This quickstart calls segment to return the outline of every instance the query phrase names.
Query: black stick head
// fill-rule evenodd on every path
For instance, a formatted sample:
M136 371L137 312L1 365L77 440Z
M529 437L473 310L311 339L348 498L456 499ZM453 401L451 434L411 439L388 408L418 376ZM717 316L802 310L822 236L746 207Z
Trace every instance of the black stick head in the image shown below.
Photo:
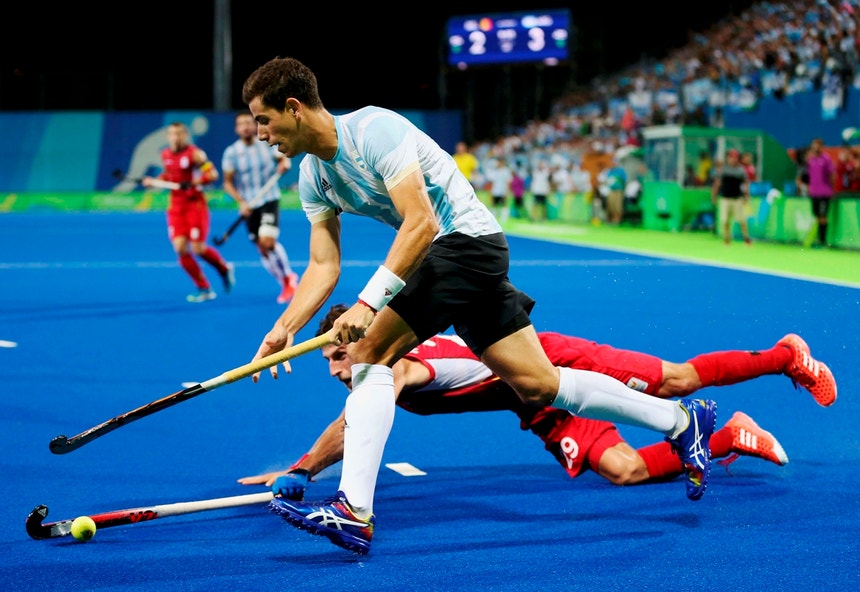
M112 176L116 179L120 180L124 178L124 176L123 172L119 169L114 169L112 173Z
M69 439L64 435L59 435L53 438L49 444L50 451L55 454L62 454L70 450L69 445Z
M226 242L224 237L222 236L217 236L213 238L213 242L216 246L220 246L224 244Z
M42 539L50 538L50 528L42 525L42 521L48 516L48 508L44 505L39 505L31 511L26 520L26 529L28 534L31 538L39 540Z

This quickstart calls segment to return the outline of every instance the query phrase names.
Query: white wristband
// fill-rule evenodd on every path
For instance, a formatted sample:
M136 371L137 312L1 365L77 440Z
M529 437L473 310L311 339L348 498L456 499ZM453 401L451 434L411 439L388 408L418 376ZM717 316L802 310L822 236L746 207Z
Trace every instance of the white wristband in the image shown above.
M379 267L358 296L359 299L377 312L383 308L405 285L405 281L383 266Z

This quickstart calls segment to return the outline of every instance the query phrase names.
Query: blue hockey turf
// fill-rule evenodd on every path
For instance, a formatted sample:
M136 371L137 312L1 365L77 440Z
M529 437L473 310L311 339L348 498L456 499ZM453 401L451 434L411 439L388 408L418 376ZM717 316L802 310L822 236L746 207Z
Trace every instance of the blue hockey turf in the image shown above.
M407 477L383 467L375 500L376 532L370 554L361 558L286 524L260 504L184 515L102 529L85 545L69 537L33 541L24 530L25 518L40 503L49 507L48 522L116 510L263 492L265 488L237 485L237 478L286 467L302 455L344 404L345 389L330 377L318 351L296 358L291 375L240 380L133 422L65 455L52 455L47 445L57 434L72 436L113 417L249 362L282 307L274 302L280 288L260 265L253 247L239 230L221 250L237 267L237 286L225 295L212 268L206 268L219 298L199 305L184 301L193 286L176 262L166 236L163 214L31 214L0 215L0 424L2 481L0 589L30 591L101 590L163 592L233 590L500 590L853 590L860 574L860 508L854 471L860 469L858 381L858 288L854 288L513 237L511 279L538 301L532 317L537 329L573 334L681 362L708 350L768 348L788 332L799 333L832 369L840 385L838 402L826 410L782 375L700 392L719 403L717 426L742 409L780 440L791 461L783 467L742 456L727 470L715 464L709 489L698 503L686 500L683 481L620 488L590 473L571 481L534 435L521 431L515 414L506 412L419 417L398 409L383 463L409 463L427 474ZM383 257L394 233L355 216L344 218L344 274L330 302L351 302ZM283 212L282 239L298 272L306 267L308 228L301 212ZM338 464L309 487L308 498L325 498L338 487ZM635 447L658 441L656 433L621 425L621 432ZM235 213L215 212L213 235L228 227ZM299 334L299 341L313 337L318 317Z

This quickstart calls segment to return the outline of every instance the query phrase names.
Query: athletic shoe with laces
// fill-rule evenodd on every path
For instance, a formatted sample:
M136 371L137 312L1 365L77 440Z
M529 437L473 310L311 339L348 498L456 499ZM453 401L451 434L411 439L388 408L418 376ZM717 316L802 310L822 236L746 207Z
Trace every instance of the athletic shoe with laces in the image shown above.
M234 264L227 262L226 265L226 271L221 275L224 287L226 293L230 293L236 282L235 273L235 268Z
M293 298L298 282L298 275L295 273L290 273L285 279L283 283L283 289L277 299L277 304L286 304Z
M214 300L217 296L213 290L209 289L200 289L197 293L189 294L186 298L187 301L193 303L199 303L211 300Z
M724 466L734 461L737 455L757 457L781 466L786 464L790 461L782 446L772 434L759 427L754 420L743 412L737 411L724 427L731 430L732 438L731 451L736 454L732 460L725 459L728 462L718 461Z
M686 428L673 438L666 438L683 463L683 468L686 481L686 492L689 499L695 501L701 498L707 487L711 465L711 455L709 447L710 439L715 427L717 406L714 401L703 399L683 399L678 402L689 416L689 422Z
M837 386L834 376L827 365L812 358L809 346L798 334L788 334L778 341L777 344L787 347L793 351L794 355L792 362L784 369L784 374L790 378L795 386L801 385L810 393L819 405L826 407L831 406L837 398Z
M280 516L290 524L310 533L327 537L333 544L362 555L368 554L374 529L375 519L373 515L366 519L357 518L343 491L338 491L332 498L319 502L308 502L296 501L277 496L269 503L269 509Z

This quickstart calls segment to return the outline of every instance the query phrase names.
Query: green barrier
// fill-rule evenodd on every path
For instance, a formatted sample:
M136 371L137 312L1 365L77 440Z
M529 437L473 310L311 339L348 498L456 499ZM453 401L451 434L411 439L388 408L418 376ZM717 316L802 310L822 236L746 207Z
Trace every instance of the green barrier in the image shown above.
M0 213L48 210L60 212L64 211L73 212L103 211L134 212L165 211L168 204L168 193L160 190L155 192L145 191L123 193L105 192L101 193L83 192L21 193L0 194ZM221 190L206 193L211 210L237 210L236 202ZM300 205L297 193L293 191L283 191L280 205L284 209L299 209Z
M97 193L85 192L0 194L0 213L49 211L56 212L118 211L123 212L166 211L168 195L165 191L140 191L129 193ZM755 197L750 199L749 226L751 236L758 240L803 244L815 236L817 225L808 199L788 196L771 200ZM642 226L647 229L676 232L692 228L698 214L712 212L709 190L701 189L683 190L673 183L648 184L642 198ZM845 195L832 200L829 212L828 240L830 244L841 248L860 250L860 195ZM576 225L582 225L591 223L591 196L584 193L548 196L547 213L549 220ZM207 193L211 210L236 210L235 202L221 190ZM286 210L301 208L297 193L290 190L282 193L281 207ZM479 197L488 206L491 201L489 194L480 190ZM734 238L741 238L736 224L733 230ZM531 206L531 196L527 196L526 206Z
M659 230L677 232L692 226L700 215L714 213L710 189L704 188L683 189L675 182L649 182L644 184L641 200L642 218L643 227L650 230Z
M817 238L817 219L813 216L809 198L798 197L781 197L774 200L769 209L766 227L762 237L779 242L808 244ZM828 213L828 241L831 245L848 249L860 249L860 196L847 195L832 199Z

